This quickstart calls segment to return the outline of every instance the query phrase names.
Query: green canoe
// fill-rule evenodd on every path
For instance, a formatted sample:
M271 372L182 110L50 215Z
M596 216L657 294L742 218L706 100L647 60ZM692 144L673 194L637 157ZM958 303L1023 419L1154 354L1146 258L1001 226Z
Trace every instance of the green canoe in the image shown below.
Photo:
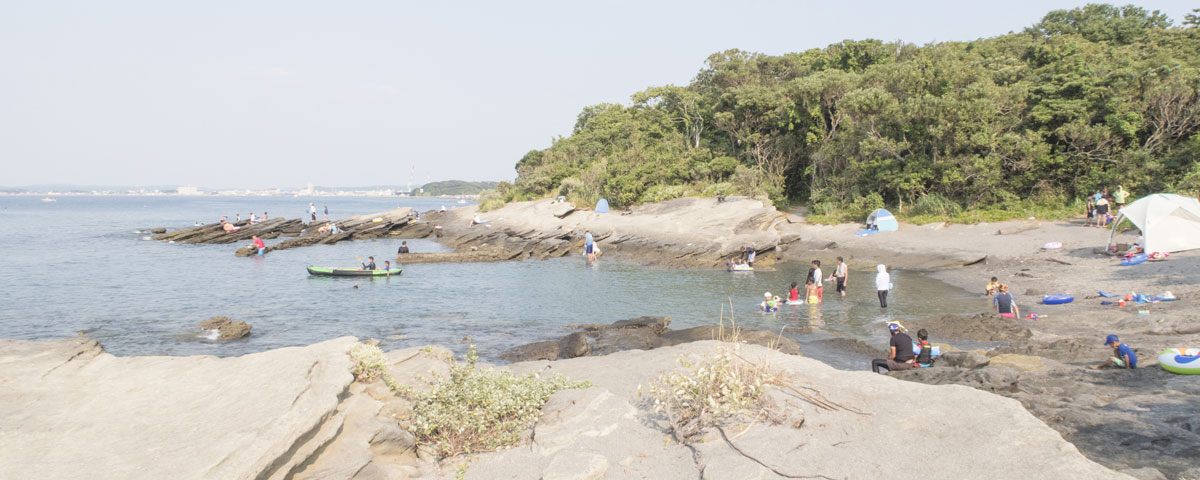
M310 275L319 276L354 277L376 277L399 276L402 272L402 268L392 268L389 270L376 269L378 270L363 270L355 268L332 268L308 266L307 270Z

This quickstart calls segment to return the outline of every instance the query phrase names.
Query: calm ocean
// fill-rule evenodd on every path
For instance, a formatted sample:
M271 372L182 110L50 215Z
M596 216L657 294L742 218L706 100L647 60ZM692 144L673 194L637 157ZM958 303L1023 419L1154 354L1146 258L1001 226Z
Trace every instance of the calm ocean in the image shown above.
M884 344L881 322L891 318L903 320L936 313L962 313L982 310L981 300L961 290L913 272L895 272L889 311L881 314L872 287L871 265L852 265L850 294L844 301L828 288L823 307L787 307L775 315L756 312L764 290L783 296L789 283L807 273L807 265L789 266L778 271L733 274L720 270L664 270L610 261L586 269L582 257L498 263L410 265L398 278L371 280L309 277L305 265L356 266L356 257L376 256L377 263L393 258L401 240L358 241L273 252L262 258L235 258L235 245L186 245L152 241L138 230L157 227L176 229L215 221L224 215L270 212L270 216L301 217L311 200L321 209L328 204L332 219L408 206L424 210L455 206L451 199L332 197L130 197L64 196L51 203L29 196L0 196L0 250L5 260L0 272L0 337L23 339L57 339L85 332L115 355L238 355L286 346L304 345L344 335L379 338L385 349L440 343L460 352L473 342L484 358L493 358L507 347L565 336L567 324L608 322L644 315L670 316L673 329L716 323L724 310L746 327L778 330L786 326L818 326L797 340L846 336ZM252 324L252 336L232 342L205 341L195 324L217 314ZM431 240L408 240L413 252L447 250Z

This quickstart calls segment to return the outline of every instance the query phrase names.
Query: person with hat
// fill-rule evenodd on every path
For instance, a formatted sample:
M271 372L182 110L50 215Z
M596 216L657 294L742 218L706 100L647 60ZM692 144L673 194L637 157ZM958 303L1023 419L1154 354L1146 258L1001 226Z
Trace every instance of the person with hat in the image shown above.
M774 312L778 310L779 297L772 297L771 292L765 292L764 295L765 299L760 305L760 310L764 312Z
M1116 334L1110 334L1106 337L1104 345L1113 347L1113 356L1103 363L1099 365L1092 366L1093 370L1111 366L1120 368L1137 369L1138 357L1131 347L1121 342Z
M893 322L888 324L888 329L891 335L889 356L888 359L876 359L872 360L871 367L875 373L880 373L880 368L890 371L904 370L913 368L914 354L911 337L901 331L901 326L897 323Z

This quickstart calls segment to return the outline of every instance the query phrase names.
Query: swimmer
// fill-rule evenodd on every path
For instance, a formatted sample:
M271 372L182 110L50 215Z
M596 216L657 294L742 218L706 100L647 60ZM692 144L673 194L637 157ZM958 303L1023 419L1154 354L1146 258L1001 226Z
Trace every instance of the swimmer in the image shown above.
M819 292L812 278L806 279L806 299L809 304L816 304L820 302Z
M791 287L788 294L788 303L797 303L800 301L799 296L798 287L796 282L792 282Z
M776 301L772 296L770 292L765 292L764 295L765 299L760 305L760 310L764 312L772 312L777 309L777 305Z

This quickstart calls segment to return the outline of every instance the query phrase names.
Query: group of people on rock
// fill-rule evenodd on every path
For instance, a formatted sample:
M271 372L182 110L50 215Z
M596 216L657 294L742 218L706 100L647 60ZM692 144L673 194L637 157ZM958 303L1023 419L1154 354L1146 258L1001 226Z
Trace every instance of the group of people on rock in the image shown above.
M921 329L917 331L918 342L914 350L914 343L910 336L902 331L903 327L897 322L890 322L887 327L890 334L888 359L875 359L871 361L872 372L879 373L881 368L890 372L915 368L931 367L934 361L933 354L933 348L928 339L928 333L926 329Z

